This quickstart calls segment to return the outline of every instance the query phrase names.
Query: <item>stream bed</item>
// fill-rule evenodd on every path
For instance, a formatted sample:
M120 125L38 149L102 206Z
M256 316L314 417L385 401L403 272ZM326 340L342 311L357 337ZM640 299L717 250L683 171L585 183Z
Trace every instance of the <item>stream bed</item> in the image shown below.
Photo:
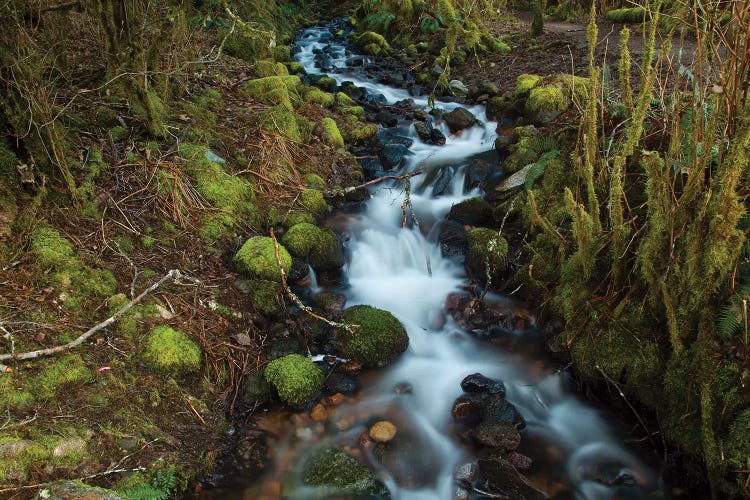
M447 256L439 241L441 222L455 204L483 194L466 177L472 158L493 156L497 123L488 120L483 106L465 106L479 121L469 128L453 134L444 120L430 116L429 120L445 139L445 144L431 144L421 139L411 121L401 119L395 126L380 129L387 142L409 147L390 176L419 170L422 175L412 178L409 199L414 210L401 211L405 193L403 180L375 184L361 211L337 218L335 230L343 234L347 256L342 286L333 291L345 293L347 307L363 303L389 311L401 321L409 334L409 348L393 365L359 376L362 389L327 411L326 419L318 422L284 409L259 417L261 428L276 436L272 449L275 463L265 478L248 478L248 483L222 493L221 498L273 498L281 495L281 478L294 470L295 458L322 444L338 447L367 464L395 499L534 498L541 492L551 497L591 499L641 498L657 488L655 474L625 447L598 412L581 401L569 387L567 374L548 363L541 348L505 350L461 326L446 309L446 303L466 295L467 276L463 264ZM504 398L518 413L521 442L506 458L522 471L533 493L493 497L472 474L477 450L463 438L451 414L463 393L462 380L477 373L503 386ZM427 97L411 89L391 87L368 77L369 58L352 53L339 24L310 27L298 34L295 57L310 74L326 73L340 85L347 81L363 90L374 105L404 104L430 113ZM522 327L504 332L517 344L540 345L535 320L510 298L489 293L483 300L501 316L523 316ZM371 425L381 419L394 423L399 437L384 448L362 439ZM284 495L294 498L313 498L304 488L284 489ZM463 105L438 101L433 104L445 113ZM316 361L329 353L314 353Z

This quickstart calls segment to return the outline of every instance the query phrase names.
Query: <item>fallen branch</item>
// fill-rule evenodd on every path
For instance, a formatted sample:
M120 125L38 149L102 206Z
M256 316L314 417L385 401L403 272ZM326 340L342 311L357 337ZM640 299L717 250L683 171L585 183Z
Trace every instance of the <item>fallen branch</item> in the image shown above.
M324 322L335 328L342 328L351 333L359 326L345 323L341 323L330 320L313 312L311 308L303 303L299 297L290 289L287 283L285 273L282 266L279 251L279 246L272 227L269 232L274 244L275 257L280 274L282 287L285 293L297 306L307 314L314 318Z
M350 186L345 188L334 190L329 190L324 192L324 196L330 198L337 197L341 197L360 189L363 189L387 180L403 180L423 174L424 170L417 170L407 174L397 176L393 175L379 177L365 183L355 186Z
M120 317L141 301L148 295L165 283L169 281L177 282L182 278L197 284L201 284L198 280L184 276L179 270L170 270L167 274L144 291L137 297L133 299L107 319L93 327L74 340L66 344L50 348L16 354L13 353L0 355L0 361L11 359L20 360L34 359L40 357L60 353L78 346L88 339L95 333L111 325Z

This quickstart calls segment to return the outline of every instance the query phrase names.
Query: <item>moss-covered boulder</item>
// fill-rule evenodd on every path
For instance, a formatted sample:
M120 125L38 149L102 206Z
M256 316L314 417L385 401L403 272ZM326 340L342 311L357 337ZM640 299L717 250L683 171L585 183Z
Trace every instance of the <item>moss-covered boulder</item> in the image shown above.
M283 63L264 60L257 61L252 65L252 69L255 75L260 78L272 76L289 76L289 70Z
M525 105L525 111L529 120L542 124L547 124L551 122L570 107L571 101L569 96L566 96L562 89L554 86L544 86L542 87L536 87L531 90Z
M366 54L374 56L379 56L384 55L390 51L390 46L383 36L372 31L366 31L355 38L355 44Z
M520 98L527 97L533 88L542 80L542 76L531 74L523 74L518 76L516 82L516 86L514 94L516 98Z
M251 292L251 302L256 310L266 316L272 316L279 313L283 309L284 303L282 297L282 289L280 284L274 281L254 280L250 280L249 285Z
M297 354L289 354L270 362L264 371L266 380L275 388L280 398L285 402L296 407L303 406L322 390L324 378L322 371L307 357Z
M379 128L377 124L364 122L360 120L355 116L351 115L345 115L343 122L339 122L339 129L346 144L355 144L366 140L377 135Z
M344 255L338 238L334 232L329 229L322 229L310 223L301 223L291 227L284 236L282 242L292 255L308 261L316 270L335 270L341 268L344 263Z
M272 41L274 34L270 31L253 29L250 25L237 25L233 31L228 28L220 30L218 34L220 39L224 40L224 52L229 55L250 62L269 57L273 55L271 51Z
M335 98L333 94L324 91L316 87L307 87L304 92L304 98L305 100L326 108L332 107L335 103Z
M236 268L241 272L246 274L253 279L281 282L281 277L278 264L275 253L274 242L270 237L264 237L256 236L247 240L235 255L233 261ZM279 258L281 266L285 273L288 273L291 267L292 260L290 254L283 245L279 245Z
M340 108L346 108L358 105L350 96L343 92L338 92L335 97L337 106Z
M197 372L200 368L202 355L200 347L184 333L166 326L160 326L153 329L146 339L145 345L144 358L149 366L160 372L172 375L182 375Z
M339 149L344 148L344 140L335 121L329 117L325 117L322 122L322 137L324 142L330 146Z
M99 487L91 486L79 481L67 481L63 480L48 484L42 488L34 498L36 500L40 500L44 499L49 500L123 500L127 498L119 495L113 491Z
M321 191L314 189L305 189L300 193L299 202L305 211L317 218L321 217L328 212L328 206Z
M507 266L508 242L495 230L484 228L470 230L468 235L469 242L466 260L466 266L471 277L485 283L488 275L493 284L498 284Z
M463 225L482 227L491 226L494 221L491 205L480 197L473 197L465 200L453 206L446 217L448 219L459 223Z
M248 95L259 102L270 105L281 105L291 112L301 101L300 93L301 83L299 76L290 76L269 76L248 81L243 88Z
M384 484L375 478L374 474L366 467L358 462L354 458L335 448L323 448L314 452L302 465L301 480L304 486L313 488L305 490L306 498L357 498L390 499L390 494Z
M380 367L390 364L402 353L407 349L409 341L408 335L404 327L398 319L389 312L367 305L356 305L345 310L342 319L344 323L358 326L349 331L339 328L336 334L336 341L339 345L342 357L360 361L367 367Z

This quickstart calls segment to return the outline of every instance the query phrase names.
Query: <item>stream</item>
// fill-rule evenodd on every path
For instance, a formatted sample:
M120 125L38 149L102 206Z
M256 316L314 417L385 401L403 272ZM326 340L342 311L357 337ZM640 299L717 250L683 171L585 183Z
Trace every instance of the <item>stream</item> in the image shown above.
M387 486L393 498L406 500L459 498L453 472L472 458L473 450L455 437L451 414L452 404L462 393L461 380L475 372L505 383L506 399L514 405L526 421L519 452L532 459L532 466L524 472L534 486L552 496L563 490L566 498L599 499L644 497L656 484L655 474L625 447L598 411L584 404L569 387L566 373L549 364L541 353L507 352L461 328L443 308L449 294L462 291L466 281L465 267L442 255L438 240L439 224L454 204L481 194L478 188L465 190L465 176L470 157L493 151L497 124L487 120L483 106L465 106L482 122L453 135L444 122L435 119L433 124L448 139L441 147L421 141L409 120L386 130L392 136L400 136L412 143L400 169L387 174L438 169L442 174L413 177L410 197L414 212L402 228L403 182L375 184L363 211L346 217L345 238L348 260L344 269L343 288L335 290L346 294L348 306L365 303L391 312L406 326L410 347L393 365L365 376L362 390L330 412L328 425L298 421L289 413L281 413L288 434L280 437L273 451L279 475L290 468L291 457L322 442L340 447L361 458ZM386 86L366 76L367 58L355 57L330 25L311 27L298 34L296 58L310 74L325 72L339 83L348 81L388 104L413 98L415 108L430 110L426 96L414 97L406 90ZM357 438L374 419L386 417L396 425L398 432L408 436L407 444L396 448L387 458L376 459L357 449ZM223 498L265 498L273 495L263 491L256 481ZM510 311L517 307L509 297L488 294L486 300ZM448 112L461 104L436 101L434 106ZM533 321L530 328L514 332L515 336L536 335ZM474 492L464 498L491 498ZM305 498L304 492L291 493L294 498ZM434 178L443 179L438 190Z

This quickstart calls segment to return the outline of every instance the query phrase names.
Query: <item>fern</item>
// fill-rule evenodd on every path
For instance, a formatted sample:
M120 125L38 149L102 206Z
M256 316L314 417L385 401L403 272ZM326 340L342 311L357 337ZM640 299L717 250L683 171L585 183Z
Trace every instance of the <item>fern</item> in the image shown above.
M428 33L426 34L434 33L438 31L440 27L439 21L435 18L429 17L424 17L420 23L420 27L423 33Z
M119 491L122 496L128 500L167 500L169 496L169 492L164 490L145 485L133 488L129 488Z
M558 158L561 152L558 150L554 150L543 154L537 162L533 163L527 174L524 188L526 192L532 188L535 181L542 176L547 166L551 160Z
M540 153L553 151L557 150L559 155L559 150L563 148L560 141L558 138L548 135L540 135L530 139L528 144L528 148L532 150Z
M747 317L748 313L748 302L750 302L750 284L743 283L739 286L729 302L722 307L718 315L717 328L718 335L725 340L744 332L746 319L750 323L750 318Z
M369 15L364 19L363 23L366 29L385 35L387 34L392 23L396 16L391 12L384 10L380 10Z
M169 493L177 487L178 483L178 479L176 475L176 471L173 466L168 467L156 470L152 479L151 480L151 485L155 488L163 490Z

